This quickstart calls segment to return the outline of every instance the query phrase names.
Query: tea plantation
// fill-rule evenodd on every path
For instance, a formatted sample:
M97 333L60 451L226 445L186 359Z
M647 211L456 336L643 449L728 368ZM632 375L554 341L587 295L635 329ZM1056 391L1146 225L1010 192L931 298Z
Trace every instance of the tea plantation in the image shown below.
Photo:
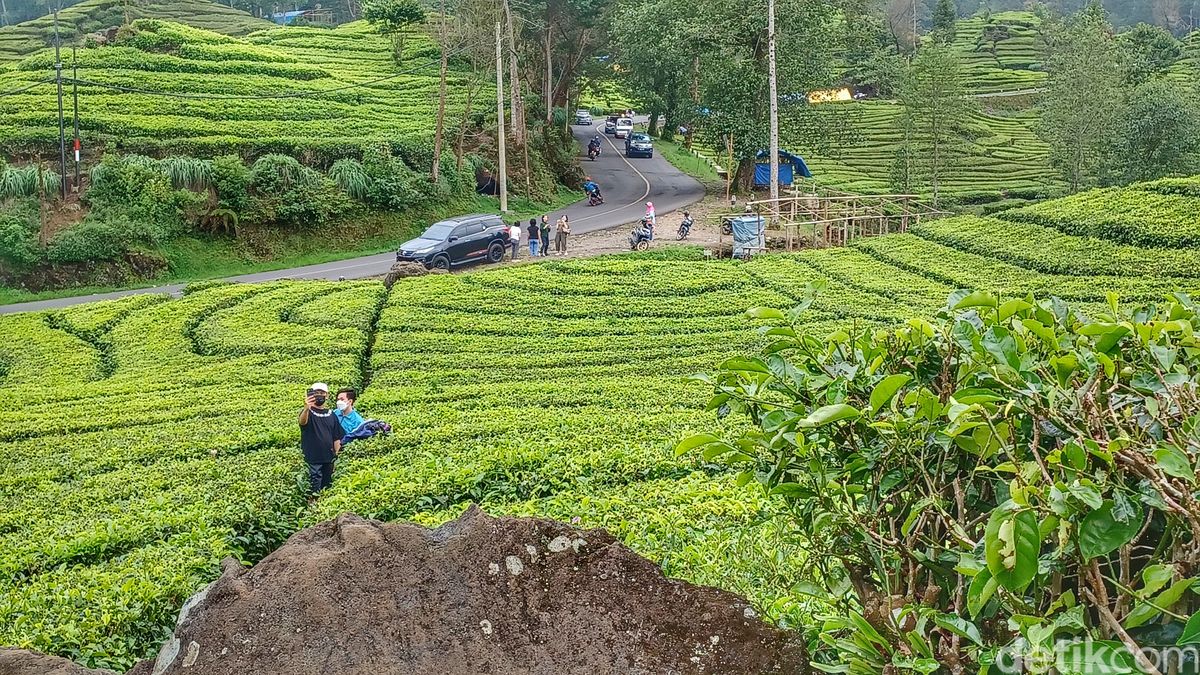
M241 35L273 26L271 22L253 17L246 13L209 0L143 0L136 2L120 0L86 0L61 11L59 19L59 30L65 42L72 42L74 38L120 25L127 19L147 18L174 21L194 27L229 35ZM45 16L19 24L0 28L0 71L41 48L53 47L54 29L52 16Z
M332 28L273 27L239 38L170 21L144 19L135 21L113 45L78 50L78 68L81 135L89 156L98 156L101 148L155 155L170 153L206 156L231 153L253 156L276 152L328 163L339 157L360 154L365 143L384 140L400 143L428 138L435 123L439 49L425 32L415 29L405 41L403 62L396 66L391 41L362 21ZM25 93L0 97L0 148L15 156L32 150L56 151L58 136L55 86L48 82ZM11 91L53 78L53 51L43 50L14 63L11 69L0 73L0 91ZM458 120L465 106L465 75L457 64L448 81L448 119ZM65 54L66 69L72 68L72 56Z
M747 263L708 261L691 248L497 268L401 281L389 292L376 282L282 282L260 285L197 284L179 300L151 294L52 312L0 317L0 408L7 412L0 426L0 642L41 649L93 665L123 668L155 647L185 599L217 574L224 556L256 561L298 528L348 510L379 518L442 523L474 501L495 513L538 514L609 529L672 575L743 592L772 619L788 625L807 620L814 608L801 592L802 553L778 531L760 494L735 486L733 475L696 457L676 458L671 451L677 439L715 426L705 386L685 379L755 347L763 339L744 311L753 306L789 307L813 281L826 285L807 317L814 331L887 326L937 311L954 289L967 287L1062 298L1084 308L1099 307L1111 291L1129 302L1200 290L1200 251L1179 231L1165 232L1149 218L1113 227L1129 199L1173 190L1175 214L1196 212L1199 183L1192 179L1082 195L991 219L964 217L928 222L912 233L860 240L854 247L759 257ZM312 507L307 506L295 416L308 383L361 387L360 410L395 426L391 437L350 444L338 462L335 487Z

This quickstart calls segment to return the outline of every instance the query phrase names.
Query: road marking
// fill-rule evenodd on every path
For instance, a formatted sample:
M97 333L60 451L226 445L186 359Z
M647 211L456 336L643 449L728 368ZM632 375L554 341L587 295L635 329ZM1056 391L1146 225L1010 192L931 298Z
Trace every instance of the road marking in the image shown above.
M649 195L651 191L651 184L647 177L630 162L623 154L618 151L616 146L612 139L605 135L604 139L612 148L629 168L642 179L646 187L642 196L627 204L613 208L609 210L585 216L574 221L576 223L595 218L611 214L634 205L645 200Z

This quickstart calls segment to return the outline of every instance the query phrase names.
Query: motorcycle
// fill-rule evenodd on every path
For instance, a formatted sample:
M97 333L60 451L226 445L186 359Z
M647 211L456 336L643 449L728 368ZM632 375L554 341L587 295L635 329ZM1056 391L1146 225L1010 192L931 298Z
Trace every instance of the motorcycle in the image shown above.
M651 238L651 233L644 219L640 226L631 231L629 241L631 250L644 251L649 249Z
M684 219L681 223L678 229L678 239L682 241L682 240L686 239L690 232L693 223L691 219Z
M604 204L604 199L597 191L589 192L588 203L589 206L596 206Z
M601 154L601 150L599 146L589 146L587 153L589 160L594 161Z

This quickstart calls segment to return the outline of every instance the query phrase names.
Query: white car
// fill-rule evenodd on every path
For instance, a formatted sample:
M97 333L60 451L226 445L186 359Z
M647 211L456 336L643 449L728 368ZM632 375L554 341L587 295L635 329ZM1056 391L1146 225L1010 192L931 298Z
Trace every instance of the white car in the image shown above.
M593 123L592 117L590 111L586 110L577 110L575 114L575 124L580 125L592 125Z
M619 119L616 124L615 135L616 138L626 138L632 131L634 124L631 118L624 117Z

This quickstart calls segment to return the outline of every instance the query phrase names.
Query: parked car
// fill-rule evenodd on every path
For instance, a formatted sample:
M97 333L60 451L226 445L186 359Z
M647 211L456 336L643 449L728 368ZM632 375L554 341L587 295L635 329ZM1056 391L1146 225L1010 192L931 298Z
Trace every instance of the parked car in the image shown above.
M576 111L575 116L575 124L580 125L592 125L593 123L592 117L590 111L581 109Z
M461 216L433 223L420 237L403 243L395 256L398 262L418 262L430 269L445 269L468 262L485 259L489 262L501 262L509 243L509 229L498 215L480 214Z
M639 156L649 158L653 157L653 147L651 137L644 133L631 133L626 140L625 149L625 157L635 157Z
M617 120L614 134L616 138L626 138L632 131L634 124L632 118L622 117Z
M614 135L616 132L617 123L619 119L618 116L609 116L605 122L604 129L604 133L610 135Z

